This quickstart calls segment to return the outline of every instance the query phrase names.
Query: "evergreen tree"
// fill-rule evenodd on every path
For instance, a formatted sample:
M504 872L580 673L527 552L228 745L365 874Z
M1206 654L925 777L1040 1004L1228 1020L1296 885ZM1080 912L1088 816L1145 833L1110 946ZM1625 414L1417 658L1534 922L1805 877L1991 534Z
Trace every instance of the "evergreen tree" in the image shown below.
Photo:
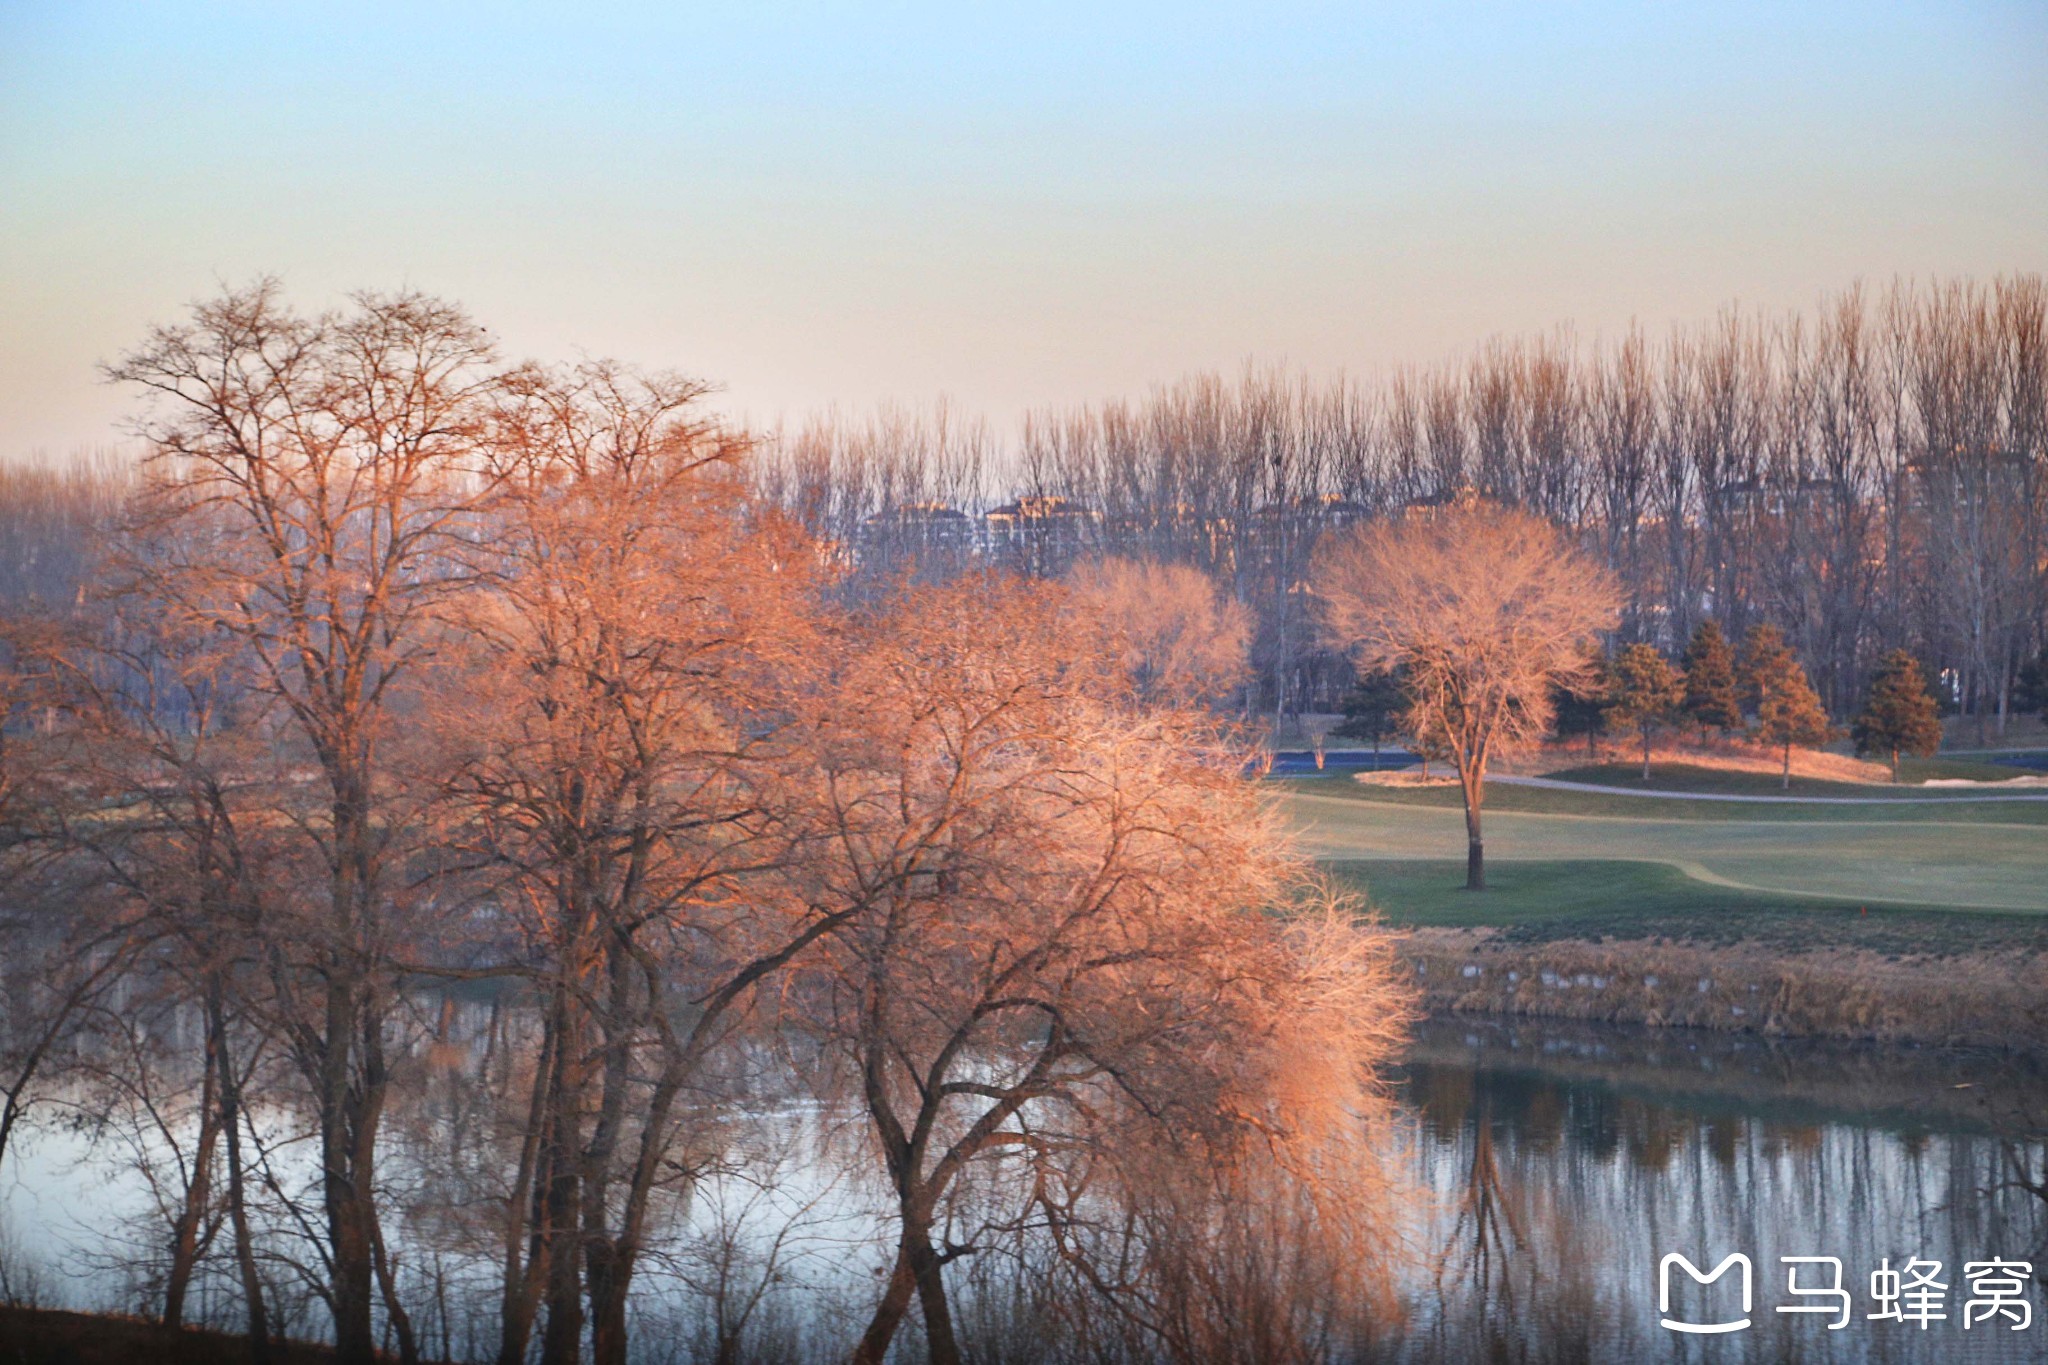
M1382 741L1399 731L1410 701L1398 670L1375 670L1362 675L1345 698L1341 707L1345 720L1332 731L1335 736L1367 740L1373 745L1374 767L1378 768Z
M1851 730L1859 753L1880 752L1888 753L1893 783L1898 781L1901 752L1923 757L1932 755L1938 748L1943 735L1937 704L1927 687L1924 671L1912 653L1899 648L1888 653L1880 663L1864 710L1856 719Z
M1685 699L1685 677L1650 644L1630 644L1614 659L1610 672L1608 714L1638 730L1642 743L1644 782L1649 781L1654 730L1676 718Z
M1704 620L1696 629L1683 657L1685 680L1684 714L1704 731L1710 727L1723 733L1742 726L1743 721L1736 677L1734 652L1720 628L1713 620Z
M2038 714L2048 718L2048 648L2044 648L2036 658L2022 666L2019 671L2013 696L2012 707L2017 714Z
M1737 671L1738 697L1740 706L1751 713L1760 714L1766 683L1799 666L1777 626L1760 624L1751 627L1744 636Z
M1836 734L1823 706L1799 663L1781 645L1774 672L1759 671L1753 674L1759 693L1758 734L1764 742L1783 747L1782 786L1789 788L1790 753L1794 746L1818 747Z
M1603 661L1590 671L1587 677L1573 684L1555 686L1552 691L1553 733L1561 741L1583 736L1587 739L1589 759L1598 760L1597 740L1608 731L1607 709L1610 701L1606 666Z

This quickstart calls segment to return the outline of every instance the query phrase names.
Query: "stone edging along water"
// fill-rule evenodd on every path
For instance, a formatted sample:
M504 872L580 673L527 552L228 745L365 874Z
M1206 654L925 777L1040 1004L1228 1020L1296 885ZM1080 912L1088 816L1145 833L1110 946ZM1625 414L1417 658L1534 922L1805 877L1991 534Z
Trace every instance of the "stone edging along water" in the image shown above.
M2048 1055L2048 958L2009 951L1904 957L1851 947L1786 953L1755 944L1714 945L1662 940L1515 942L1490 929L1417 928L1404 931L1399 950L1428 1012L1521 1015L1751 1032L1776 1036L1991 1046Z

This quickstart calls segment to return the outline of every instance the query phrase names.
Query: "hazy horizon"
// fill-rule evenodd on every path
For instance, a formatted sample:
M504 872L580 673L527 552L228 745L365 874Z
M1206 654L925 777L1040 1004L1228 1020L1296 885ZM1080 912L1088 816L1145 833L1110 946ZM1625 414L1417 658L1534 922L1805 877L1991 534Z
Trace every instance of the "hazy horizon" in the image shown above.
M1800 309L1856 280L2040 271L2048 259L2048 16L2032 5L1736 6L1644 16L1597 4L1537 17L1511 7L1462 6L1446 15L1306 6L1255 16L1149 6L992 19L905 5L878 19L798 6L682 17L630 5L572 17L471 7L320 18L244 6L169 5L139 17L99 6L0 5L0 459L114 443L133 398L99 383L94 369L199 296L273 272L300 306L321 307L353 289L414 287L462 301L519 356L611 355L720 382L728 410L760 423L941 397L1007 431L1024 409L1138 394L1190 372L1279 363L1319 376L1430 362L1487 340L1570 325L1584 339L1709 319L1725 305Z

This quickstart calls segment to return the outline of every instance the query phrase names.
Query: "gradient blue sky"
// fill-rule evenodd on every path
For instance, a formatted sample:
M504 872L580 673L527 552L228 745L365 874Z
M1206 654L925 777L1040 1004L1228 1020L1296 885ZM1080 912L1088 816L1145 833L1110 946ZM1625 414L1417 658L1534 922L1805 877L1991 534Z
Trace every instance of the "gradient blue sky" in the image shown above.
M1799 307L1853 279L2048 268L2048 4L2035 0L1910 4L1204 5L869 6L100 4L0 2L0 457L109 440L129 400L97 383L93 368L214 284L274 271L309 306L362 286L415 286L463 300L520 355L608 354L721 380L730 406L757 419L947 395L1006 424L1026 406L1135 392L1188 371L1262 359L1359 373L1570 320L1584 337L1711 316L1723 302Z

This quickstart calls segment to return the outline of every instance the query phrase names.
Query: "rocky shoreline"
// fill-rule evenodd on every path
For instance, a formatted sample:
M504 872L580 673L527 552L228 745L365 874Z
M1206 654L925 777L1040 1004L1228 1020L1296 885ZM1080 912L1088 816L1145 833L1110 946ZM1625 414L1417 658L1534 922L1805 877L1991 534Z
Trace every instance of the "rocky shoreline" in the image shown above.
M1793 951L1747 942L1721 946L1663 939L1517 941L1491 929L1416 928L1405 932L1400 952L1413 973L1423 1007L1432 1014L1522 1015L1750 1032L1764 1035L1997 1047L2048 1055L2048 958L2029 951L1899 955L1845 947Z

